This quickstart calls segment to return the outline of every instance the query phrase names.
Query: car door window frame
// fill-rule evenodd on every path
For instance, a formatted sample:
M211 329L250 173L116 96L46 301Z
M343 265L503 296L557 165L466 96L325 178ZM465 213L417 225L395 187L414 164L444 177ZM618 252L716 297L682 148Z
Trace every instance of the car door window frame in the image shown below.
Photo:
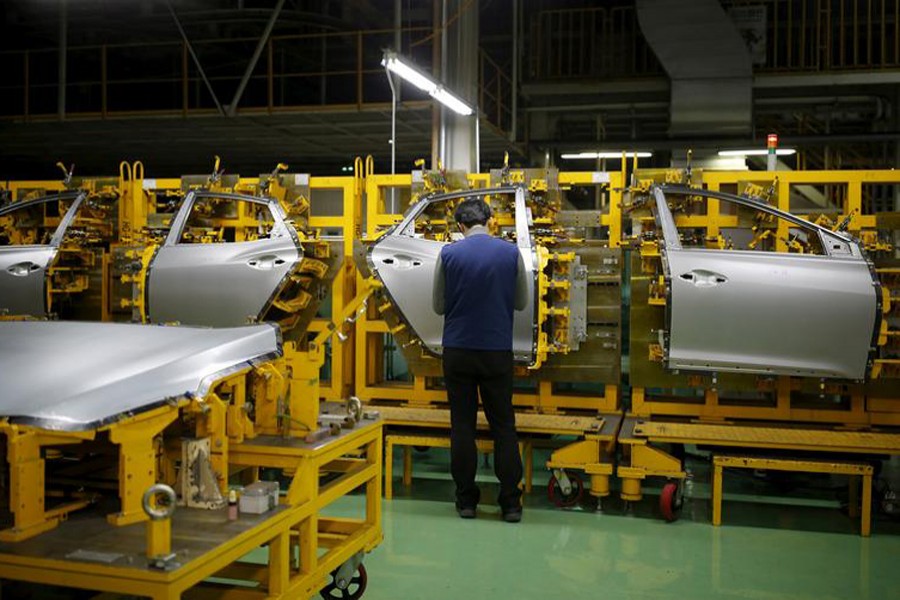
M276 239L287 235L294 241L295 245L299 245L299 238L293 227L288 223L285 212L279 203L274 198L252 196L232 193L223 193L203 191L190 191L175 218L163 246L166 247L190 245L182 243L181 237L186 226L196 200L203 198L220 198L238 201L242 201L265 206L269 210L274 222L267 239ZM248 243L258 242L263 240L252 240ZM245 243L243 242L224 242L228 243Z
M74 191L50 195L23 202L13 203L0 209L0 216L4 216L22 209L72 198L73 203L62 217L49 242L45 244L32 244L16 246L10 245L2 248L31 247L41 247L58 248L61 244L65 234L75 217L80 207L87 195L85 191Z
M855 241L851 237L831 230L761 202L747 198L717 191L670 186L654 186L652 190L656 206L655 217L664 239L665 248L672 250L686 250L681 243L674 217L667 203L667 194L682 196L701 196L707 200L714 199L760 211L786 221L812 234L816 234L825 253L811 256L826 257L863 258ZM692 251L706 251L711 249L701 248L691 248ZM781 251L774 254L786 254Z

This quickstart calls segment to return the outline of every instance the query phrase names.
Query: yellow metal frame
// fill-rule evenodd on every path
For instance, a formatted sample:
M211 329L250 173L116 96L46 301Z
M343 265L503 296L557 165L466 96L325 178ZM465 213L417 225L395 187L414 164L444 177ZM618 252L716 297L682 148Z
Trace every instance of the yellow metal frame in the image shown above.
M403 447L403 463L402 484L407 487L411 486L413 470L412 449L416 447L437 448L450 448L450 438L446 436L436 436L389 434L385 437L384 480L384 500L391 500L393 496L393 451L395 446ZM529 439L521 439L519 443L519 450L523 460L524 476L524 491L529 494L532 489L533 463L532 443ZM493 452L494 445L492 440L483 438L476 438L476 447L479 452L488 454Z
M412 407L435 407L446 406L446 392L442 389L432 388L429 377L414 375L412 383L390 383L380 381L383 334L392 333L388 324L377 316L376 307L370 307L369 311L358 319L356 326L355 365L355 394L364 401L389 401L405 403ZM607 385L602 396L580 396L554 392L552 381L540 379L540 370L528 374L537 380L536 392L514 393L513 402L516 408L551 414L569 411L615 412L619 409L618 385ZM403 214L387 212L386 199L390 189L410 189L413 183L412 174L383 175L373 173L373 164L369 160L366 164L365 182L366 198L366 221L365 240L375 240L386 229L398 222ZM558 180L563 189L575 186L608 186L610 198L609 213L602 215L599 225L609 227L611 247L619 247L621 235L621 208L625 174L621 172L602 173L596 172L560 172ZM467 175L470 188L481 188L490 185L490 173Z
M57 559L17 550L17 546L0 546L0 578L150 597L156 600L176 600L183 593L213 576L258 580L267 593L253 592L248 596L281 599L309 598L325 585L329 574L357 553L370 551L381 542L381 480L382 424L377 421L364 424L326 444L311 448L285 439L274 443L257 441L234 445L229 460L233 466L269 467L289 470L294 476L280 509L257 525L239 534L227 543L212 548L169 572L133 566L115 566ZM366 488L365 518L334 518L320 516L323 508L361 486ZM268 566L262 567L239 562L241 558L253 550L268 545ZM177 553L179 536L190 536L189 520L185 531L176 521L172 530L172 549ZM320 476L327 472L338 472L338 478L322 485ZM209 514L201 509L180 509L186 513ZM240 594L239 587L228 593Z
M824 424L810 424L803 426L754 422L741 425L692 421L667 421L629 416L624 420L617 442L623 447L625 460L618 465L617 474L621 481L621 497L629 502L642 499L641 482L648 477L655 476L681 480L685 475L681 461L653 444L687 444L744 449L780 450L857 455L900 455L900 434L893 430L866 431L834 428Z
M343 260L340 270L333 283L331 298L331 315L340 315L356 295L357 277L353 257L354 242L362 233L362 202L364 187L363 161L357 157L353 176L319 177L309 176L309 192L314 196L317 191L340 191L343 200L340 215L318 215L315 199L310 199L310 228L333 231L344 238L341 245ZM144 165L139 161L132 163L124 161L119 164L118 178L76 178L73 183L81 188L93 190L112 183L119 194L119 210L118 214L119 242L113 246L129 247L140 241L142 229L147 226L149 214L154 210L150 205L153 191L182 190L182 178L145 179ZM354 330L350 328L346 330L347 342L333 343L330 352L330 378L320 382L320 395L327 400L340 400L348 397L353 392ZM66 189L62 181L44 180L22 180L0 183L0 189L9 190L14 196L35 191L46 193L62 191ZM104 320L113 318L108 309L110 282L106 266L103 280ZM259 177L240 177L235 188L250 191L259 188ZM135 308L144 320L146 315L142 299L122 298L122 308ZM317 318L310 324L309 331L315 334L327 329L331 319ZM152 257L152 249L140 254L134 252L130 258L141 261L145 268ZM124 283L142 284L131 275L125 275Z
M847 475L851 478L849 483L851 516L855 516L859 508L858 485L861 478L862 492L860 523L860 536L868 537L871 531L872 480L874 470L871 464L758 457L717 455L713 457L712 501L712 525L717 526L722 525L723 473L724 468L736 468Z

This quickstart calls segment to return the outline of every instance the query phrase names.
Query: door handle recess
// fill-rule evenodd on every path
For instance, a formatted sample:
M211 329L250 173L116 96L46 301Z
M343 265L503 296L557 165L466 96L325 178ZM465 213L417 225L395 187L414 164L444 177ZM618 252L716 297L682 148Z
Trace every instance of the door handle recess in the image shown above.
M285 260L275 255L266 255L264 256L257 257L250 259L246 264L252 268L262 270L270 270L285 264Z
M680 275L679 278L683 280L691 283L696 287L714 287L727 282L728 278L724 275L710 271L698 269Z
M398 269L407 269L421 266L422 264L421 260L411 258L411 257L400 255L394 255L396 256L382 258L383 264L392 265Z
M41 266L29 261L14 264L7 268L8 273L14 276L24 277L30 274L41 270Z

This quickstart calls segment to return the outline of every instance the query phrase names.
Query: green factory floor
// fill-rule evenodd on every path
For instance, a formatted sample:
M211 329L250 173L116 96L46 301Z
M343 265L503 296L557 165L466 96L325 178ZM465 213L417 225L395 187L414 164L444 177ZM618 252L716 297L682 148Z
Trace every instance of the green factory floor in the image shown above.
M681 520L667 524L655 515L656 489L648 489L645 499L626 511L620 500L606 500L602 512L581 509L561 510L550 505L545 492L547 474L537 472L534 492L526 498L523 522L516 525L500 522L498 508L484 502L475 521L458 519L453 508L446 451L434 450L415 456L413 486L406 488L395 478L393 500L384 502L384 543L365 560L369 576L367 600L411 598L543 598L664 599L743 598L756 600L782 598L810 599L897 598L900 592L900 522L883 516L876 519L872 538L859 538L856 523L839 510L843 479L796 475L793 482L737 472L727 477L723 527L710 526L708 473L705 460L689 460L693 473ZM491 469L482 466L483 498L492 498L496 490ZM885 468L885 476L900 490L900 464L895 460ZM401 452L395 454L395 473L402 473Z
M526 497L523 522L514 525L501 522L497 507L484 501L475 520L460 520L454 512L447 451L434 449L415 455L413 485L407 489L400 481L402 451L395 453L394 499L383 503L384 542L364 559L369 577L365 600L524 598L678 599L737 598L752 600L789 599L830 600L900 598L900 518L877 515L871 539L858 536L856 523L841 510L841 498L846 499L842 478L794 475L773 479L767 474L738 471L725 478L724 526L709 525L709 476L706 459L689 456L690 479L681 520L665 524L656 514L658 482L648 481L645 499L627 508L614 496L604 502L602 512L591 508L559 509L550 504L546 495L547 472L537 470L534 492ZM327 512L336 516L358 516L365 497L353 494L336 502ZM483 465L479 474L485 501L497 493L491 468ZM882 472L895 490L900 490L900 463L895 458ZM30 597L55 600L69 597L58 590L31 588ZM264 550L253 553L252 560L265 561ZM539 454L534 458L537 466L546 457Z

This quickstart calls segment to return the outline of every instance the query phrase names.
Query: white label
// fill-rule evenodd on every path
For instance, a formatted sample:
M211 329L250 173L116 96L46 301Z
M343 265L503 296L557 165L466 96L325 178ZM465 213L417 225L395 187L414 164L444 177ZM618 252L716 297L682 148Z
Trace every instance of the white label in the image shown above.
M592 177L591 179L592 183L610 183L610 177L609 173L605 172L592 172Z
M294 185L299 186L309 186L309 174L294 174Z
M156 179L143 179L142 189L147 190L156 189L157 185Z

